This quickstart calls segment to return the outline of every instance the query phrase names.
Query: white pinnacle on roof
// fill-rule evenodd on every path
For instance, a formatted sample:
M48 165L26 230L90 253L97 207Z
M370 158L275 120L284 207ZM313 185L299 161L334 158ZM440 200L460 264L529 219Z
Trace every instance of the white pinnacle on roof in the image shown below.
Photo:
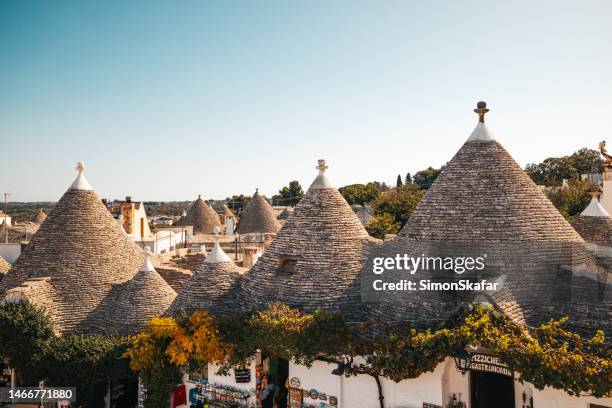
M324 189L333 188L332 184L325 174L327 168L325 160L319 158L317 168L319 172L317 176L311 185L309 189Z
M495 140L495 137L485 124L481 122L479 122L469 137L468 141L491 141Z
M70 187L71 190L93 190L89 183L85 178L83 172L84 174L85 166L83 161L78 161L75 169L77 170L79 174Z
M485 124L484 117L489 110L487 106L486 102L481 101L477 103L477 108L473 111L479 115L479 121L477 125L470 136L467 141L491 141L495 140L495 137Z
M580 214L581 216L602 217L609 217L610 215L606 210L600 203L597 197L593 196L591 201L584 211Z
M151 260L151 252L150 248L147 246L144 248L145 260L139 271L144 272L151 272L155 271L154 265L153 264Z
M221 230L217 225L213 230L217 240L213 248L209 254L204 261L206 263L214 263L231 262L231 259L227 255L221 248L219 244L218 237Z
M228 256L221 248L218 241L217 241L207 257L205 258L204 262L207 263L214 263L231 262L231 260Z

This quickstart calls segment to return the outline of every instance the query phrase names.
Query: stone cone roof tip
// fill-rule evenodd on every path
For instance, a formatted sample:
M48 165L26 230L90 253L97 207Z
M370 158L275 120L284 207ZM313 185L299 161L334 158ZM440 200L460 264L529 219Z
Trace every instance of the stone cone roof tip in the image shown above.
M484 122L478 122L478 123L468 139L468 141L494 141L495 139L494 135L489 129Z
M612 218L606 210L600 203L597 197L594 195L590 203L580 215L570 223L586 242L606 247L612 247Z
M239 219L235 232L239 234L260 233L277 233L280 228L280 225L276 217L276 215L271 205L263 195L259 195L258 188L255 193L242 212Z
M220 219L215 210L198 195L198 197L194 202L185 215L178 220L176 224L178 226L186 226L190 225L193 226L193 232L196 233L211 234L214 228L221 225Z
M582 241L570 225L519 165L493 136L484 123L484 113L488 112L485 103L480 102L475 112L480 115L480 120L471 136L447 164L425 195L401 231L400 236L439 242L450 241L466 242L472 240L480 242L525 241L557 242L561 241L576 242Z
M220 246L218 240L204 261L206 263L214 263L229 262L233 262L229 257L223 250Z
M331 182L325 173L328 168L324 159L319 159L316 168L319 172L317 176L309 188L310 189L322 189L335 188Z
M105 315L113 317L107 321L108 330L121 335L127 335L134 334L145 328L147 322L154 316L163 314L171 304L177 295L175 291L156 271L151 260L151 250L146 246L145 251L145 261L134 277L125 283L116 286L106 300L103 307L106 311Z
M600 217L610 217L610 215L604 207L600 204L599 199L595 196L593 196L588 206L583 211L579 216Z
M41 299L28 299L35 303L44 303L52 317L57 331L62 332L104 333L107 316L98 308L109 293L114 284L125 282L132 278L143 263L143 252L126 235L83 176L84 164L77 165L78 177L57 203L52 211L24 249L10 271L0 282L0 299L10 290L20 291L20 287L38 288L24 291Z
M536 326L551 319L568 315L573 328L580 332L592 334L594 329L601 328L602 315L610 308L610 296L603 300L594 295L599 287L595 257L586 249L582 238L498 141L492 138L491 133L484 124L484 112L473 137L469 138L447 164L429 189L396 238L383 244L383 254L388 257L402 252L411 256L446 257L486 257L484 269L477 274L490 282L504 277L503 287L490 297L496 306L511 318L531 326ZM400 294L379 305L375 305L373 310L395 320L409 319L429 327L437 322L441 313L452 309L458 302L471 301L472 292L466 291L451 295L443 293L418 291L410 294L409 298ZM453 271L420 271L419 279L430 279L447 282L458 278ZM575 270L584 269L582 276L576 273L566 279L559 274L559 270ZM596 217L578 217L585 219Z
M197 310L202 311L207 311L212 314L232 314L236 309L233 302L228 302L224 299L235 287L237 280L247 270L236 265L224 252L217 241L215 245L203 262L198 266L193 274L184 285L166 312L167 315L175 316L183 311L191 313Z
M240 281L236 307L251 309L261 309L271 302L279 301L312 312L318 308L336 311L344 311L350 316L354 316L362 305L359 294L359 276L365 257L366 246L372 241L353 211L341 194L327 182L320 183L326 167L324 162L318 165L319 173L313 187L308 190L295 207L293 212L275 238L251 270L245 274ZM287 260L290 265L287 270L283 269Z
M84 162L78 161L75 169L78 171L78 176L71 185L69 189L74 190L93 190L91 186L84 176L85 166Z

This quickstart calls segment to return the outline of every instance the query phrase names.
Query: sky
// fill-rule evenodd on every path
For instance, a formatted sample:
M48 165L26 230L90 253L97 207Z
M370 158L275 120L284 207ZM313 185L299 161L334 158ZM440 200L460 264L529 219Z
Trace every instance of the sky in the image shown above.
M329 178L338 186L376 180L394 184L397 175L447 163L472 132L477 120L473 110L478 100L488 101L487 125L521 166L552 156L567 155L582 147L597 148L599 141L612 138L612 2L608 1L374 1L342 0L274 1L54 1L7 0L0 2L0 191L11 193L13 201L57 201L75 178L75 162L85 161L87 178L100 197L119 198L129 195L135 200L192 200L199 194L208 199L221 199L239 193L251 195L256 188L270 197L291 180L299 180L306 189L315 177L317 159L327 159Z

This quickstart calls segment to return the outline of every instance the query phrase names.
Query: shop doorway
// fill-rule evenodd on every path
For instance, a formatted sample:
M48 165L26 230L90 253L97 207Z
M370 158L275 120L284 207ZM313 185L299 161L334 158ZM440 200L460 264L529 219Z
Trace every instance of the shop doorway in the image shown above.
M268 401L270 408L288 408L288 390L287 386L289 374L289 361L281 358L269 357L262 360L262 370L265 376L273 386L274 389L272 401ZM268 404L262 404L265 406Z
M470 378L471 408L488 408L492 407L499 408L515 408L514 389L514 382L513 378L504 375L492 373L475 371L470 371Z

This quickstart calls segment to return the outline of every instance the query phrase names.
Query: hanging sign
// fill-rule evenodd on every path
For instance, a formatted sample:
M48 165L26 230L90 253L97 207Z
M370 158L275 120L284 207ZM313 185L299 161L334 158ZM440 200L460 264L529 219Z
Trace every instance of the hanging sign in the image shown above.
M251 380L251 372L249 368L234 368L235 380L236 383L249 383Z
M513 373L503 361L496 357L482 354L472 354L470 360L469 369L473 371L477 371L494 373L504 375L509 377L513 377Z

